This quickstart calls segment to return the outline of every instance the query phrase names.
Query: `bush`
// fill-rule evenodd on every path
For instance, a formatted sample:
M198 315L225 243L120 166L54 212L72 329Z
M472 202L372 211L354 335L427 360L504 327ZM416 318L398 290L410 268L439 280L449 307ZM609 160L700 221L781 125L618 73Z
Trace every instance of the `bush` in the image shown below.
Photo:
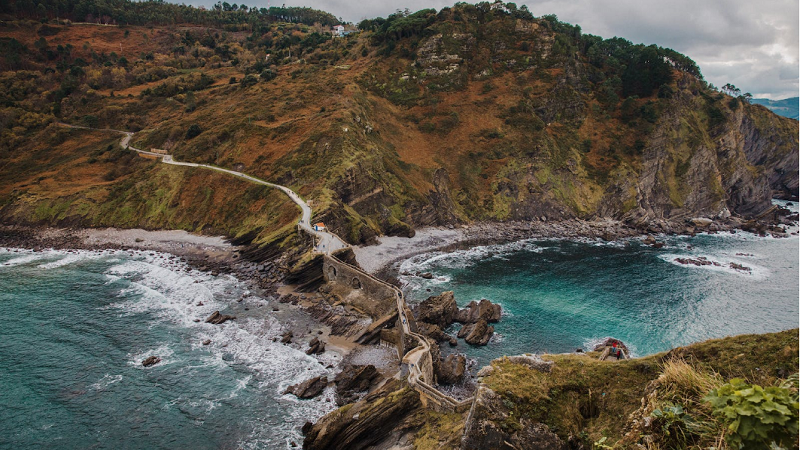
M270 81L276 78L278 73L271 69L266 69L261 72L260 77L263 81Z
M255 76L251 75L247 75L240 81L240 86L244 88L247 87L257 84L258 80Z
M197 136L202 133L202 129L196 124L192 124L188 129L186 133L186 139L191 139Z
M762 388L761 386L747 384L744 380L736 378L718 388L713 390L703 399L711 404L714 416L722 420L727 426L727 440L732 448L763 449L771 449L773 443L785 448L792 448L796 446L798 431L798 398L796 389L792 390L787 386Z

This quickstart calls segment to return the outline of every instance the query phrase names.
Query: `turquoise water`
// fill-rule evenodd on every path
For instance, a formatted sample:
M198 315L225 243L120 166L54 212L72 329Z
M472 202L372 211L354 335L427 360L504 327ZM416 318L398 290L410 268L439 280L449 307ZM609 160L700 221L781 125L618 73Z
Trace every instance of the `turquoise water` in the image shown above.
M479 367L498 356L534 352L570 352L578 348L591 349L595 343L608 336L619 338L630 347L634 355L642 356L703 340L745 333L773 332L798 327L798 238L761 238L748 233L657 238L667 244L661 250L641 245L638 239L608 243L600 241L532 240L447 253L429 253L412 258L401 265L400 272L432 272L434 279L428 280L413 276L400 277L407 295L413 302L452 289L460 306L484 298L503 304L504 315L495 328L497 334L486 347L472 347L459 340L458 350L477 360ZM707 257L723 266L686 266L675 262L675 257ZM752 268L750 272L730 268L731 262ZM447 331L454 335L460 326L456 324Z
M282 449L303 441L298 429L308 420L314 420L333 409L332 391L310 402L281 394L287 386L316 375L329 374L318 359L271 340L283 332L287 320L274 317L268 300L245 290L235 278L195 272L176 259L159 253L31 251L0 249L0 302L4 316L0 337L0 448L19 449L62 448L190 449L249 448ZM218 309L237 315L241 319L218 326L196 322ZM164 360L154 367L143 368L140 361L153 354ZM321 362L335 364L335 356L326 353ZM303 325L302 319L290 319L294 326ZM212 339L211 345L202 346L204 339Z

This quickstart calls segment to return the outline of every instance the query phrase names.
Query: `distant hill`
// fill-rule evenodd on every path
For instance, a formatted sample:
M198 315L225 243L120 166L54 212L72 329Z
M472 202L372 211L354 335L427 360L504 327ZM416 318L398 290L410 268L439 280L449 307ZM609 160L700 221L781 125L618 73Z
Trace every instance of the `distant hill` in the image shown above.
M756 99L752 99L752 103L762 105L766 107L775 113L782 116L795 119L798 119L800 111L800 97L794 97L780 100L772 100L760 98Z

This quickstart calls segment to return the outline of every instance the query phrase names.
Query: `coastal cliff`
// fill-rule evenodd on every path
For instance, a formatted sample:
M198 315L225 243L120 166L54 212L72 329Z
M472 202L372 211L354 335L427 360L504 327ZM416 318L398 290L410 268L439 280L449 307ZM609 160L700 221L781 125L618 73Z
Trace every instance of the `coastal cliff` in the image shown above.
M621 448L696 446L723 441L737 435L726 429L726 422L714 414L707 398L731 380L765 387L779 386L788 398L786 446L797 445L797 429L790 424L797 419L797 399L798 333L796 329L773 334L745 335L707 341L645 357L617 362L597 361L598 353L506 357L495 360L478 373L478 388L471 410L463 414L440 414L420 408L417 394L401 381L392 380L383 388L353 404L346 405L323 418L307 430L304 449L332 448L555 449L593 448L603 444ZM678 406L684 421L666 422L664 414Z

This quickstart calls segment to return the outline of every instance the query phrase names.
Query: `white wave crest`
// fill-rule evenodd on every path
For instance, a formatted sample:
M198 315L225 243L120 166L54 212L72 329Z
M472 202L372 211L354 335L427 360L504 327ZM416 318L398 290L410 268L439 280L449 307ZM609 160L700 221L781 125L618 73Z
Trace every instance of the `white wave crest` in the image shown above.
M769 270L761 266L754 264L752 260L741 259L743 257L732 257L727 253L715 255L701 254L687 254L668 253L658 255L659 258L671 264L685 268L706 270L746 277L750 277L754 280L763 280L769 277L770 273Z

